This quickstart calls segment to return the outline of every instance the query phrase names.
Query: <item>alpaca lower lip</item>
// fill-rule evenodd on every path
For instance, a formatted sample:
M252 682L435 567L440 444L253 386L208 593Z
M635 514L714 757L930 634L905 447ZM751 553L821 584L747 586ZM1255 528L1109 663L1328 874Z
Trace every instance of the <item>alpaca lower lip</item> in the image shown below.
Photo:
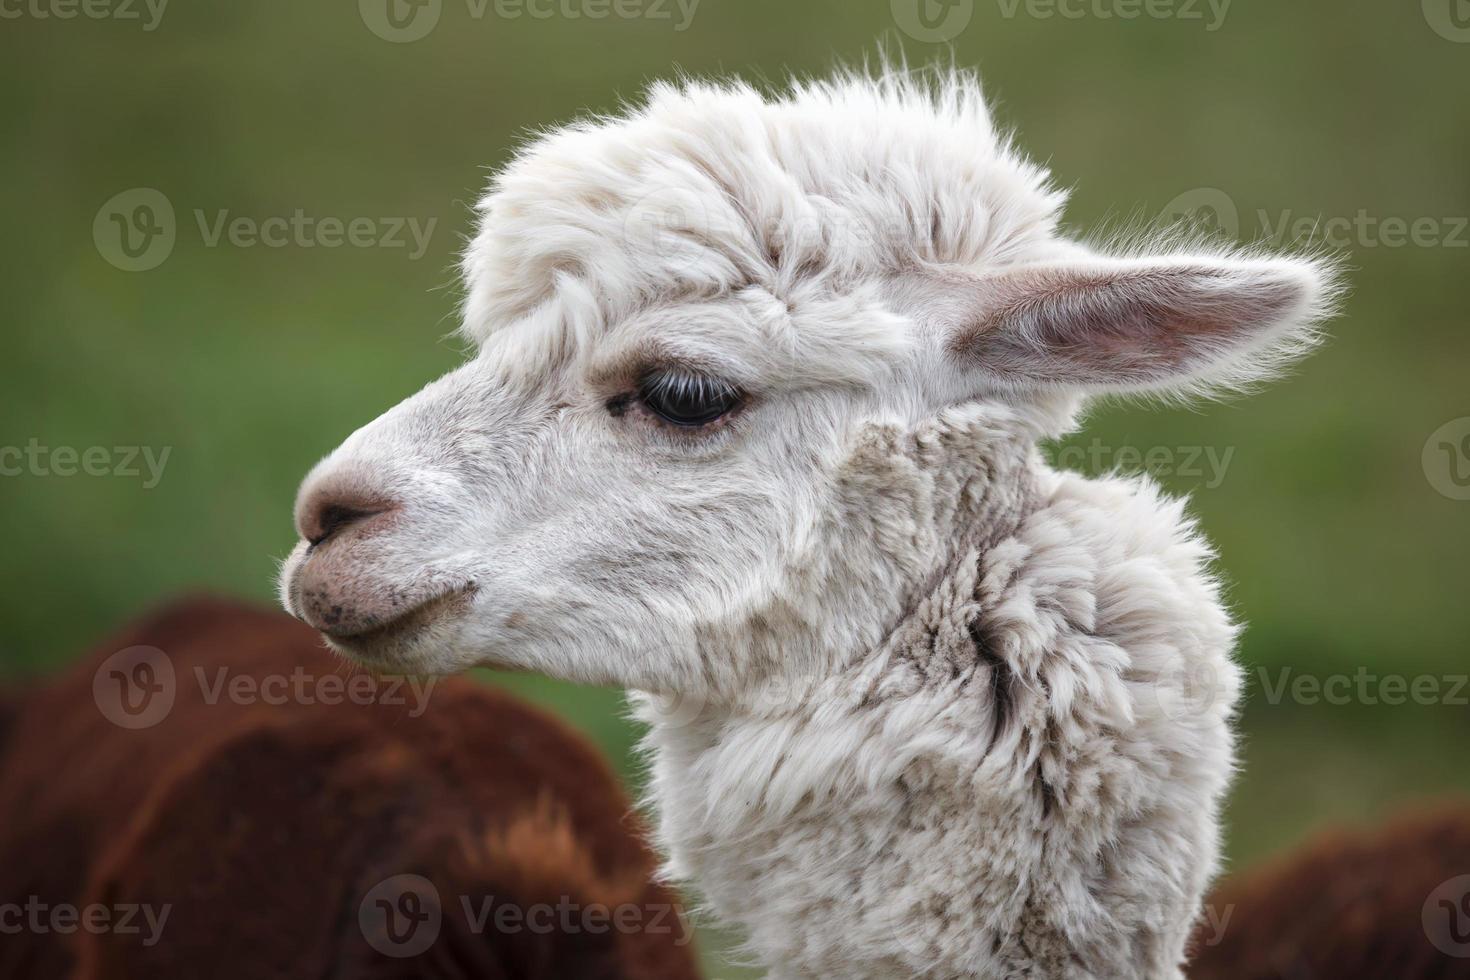
M327 629L320 630L328 639L353 653L366 652L388 645L402 645L467 605L476 588L475 584L468 584L439 594L385 621L346 633Z

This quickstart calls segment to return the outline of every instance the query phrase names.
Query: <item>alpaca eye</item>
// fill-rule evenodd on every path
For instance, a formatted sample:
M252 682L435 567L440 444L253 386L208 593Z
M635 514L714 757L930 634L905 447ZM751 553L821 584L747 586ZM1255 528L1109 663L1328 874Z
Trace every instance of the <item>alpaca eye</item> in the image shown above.
M664 421L680 427L694 428L706 425L733 411L742 401L741 392L722 380L702 376L667 373L655 373L644 378L638 389L638 396L647 408Z

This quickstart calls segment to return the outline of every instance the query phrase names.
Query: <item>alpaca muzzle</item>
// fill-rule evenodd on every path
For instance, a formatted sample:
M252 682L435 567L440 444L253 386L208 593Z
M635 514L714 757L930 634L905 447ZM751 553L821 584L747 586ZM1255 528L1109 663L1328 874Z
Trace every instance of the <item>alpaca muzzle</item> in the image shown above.
M398 495L386 488L392 477L387 470L350 459L340 461L328 460L309 475L301 489L295 511L295 525L301 538L282 571L282 601L288 611L322 633L334 647L357 659L372 662L403 659L421 642L467 608L476 585L462 576L453 576L420 563L409 562L405 542L415 536L415 527Z

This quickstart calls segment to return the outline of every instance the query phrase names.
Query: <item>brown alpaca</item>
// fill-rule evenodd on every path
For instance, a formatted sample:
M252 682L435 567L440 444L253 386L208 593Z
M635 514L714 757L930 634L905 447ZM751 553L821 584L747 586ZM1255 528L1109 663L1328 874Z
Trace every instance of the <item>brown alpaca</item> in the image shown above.
M584 738L538 710L465 679L436 681L425 702L377 682L370 697L320 703L353 673L323 648L315 632L285 616L217 600L195 599L166 608L99 646L94 655L0 716L0 904L121 908L131 905L168 913L158 929L138 915L131 931L73 929L29 928L0 937L0 977L103 978L568 978L676 980L698 976L688 930L672 893L651 880L655 864L610 770ZM111 721L109 656L140 644L162 650L174 672L172 708L151 726L128 729ZM265 689L237 696L218 684L295 677L312 678L309 699ZM412 948L422 927L434 934L422 952Z
M1191 980L1446 980L1470 977L1470 876L1456 886L1452 879L1470 875L1470 805L1461 804L1408 813L1371 832L1328 832L1277 861L1228 879L1207 902L1212 918L1196 932L1195 956L1188 974Z

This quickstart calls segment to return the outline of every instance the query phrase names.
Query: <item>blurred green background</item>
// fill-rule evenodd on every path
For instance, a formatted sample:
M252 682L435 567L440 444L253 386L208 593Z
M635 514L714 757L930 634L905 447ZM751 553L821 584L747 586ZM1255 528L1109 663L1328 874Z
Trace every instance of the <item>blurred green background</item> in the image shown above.
M1462 0L1156 1L1156 17L1128 0L978 0L916 9L916 0L700 0L691 13L670 0L443 1L434 29L411 44L385 40L384 1L171 3L158 17L138 0L115 18L61 17L52 0L25 0L0 19L4 344L0 445L172 447L161 479L16 474L0 477L0 639L4 675L36 674L79 655L98 636L161 597L200 586L271 602L275 563L292 545L289 509L299 477L348 432L456 363L454 259L482 181L529 130L614 106L672 70L776 78L870 55L882 39L920 62L939 55L981 70L1001 121L1075 193L1067 218L1076 229L1118 225L1203 203L1228 233L1287 244L1303 221L1349 258L1353 292L1327 346L1290 381L1251 398L1189 411L1101 408L1060 458L1077 469L1137 468L1134 449L1172 490L1191 493L1248 628L1241 653L1255 680L1245 715L1245 767L1230 806L1229 852L1236 867L1269 856L1321 825L1372 819L1410 800L1467 789L1468 689L1433 705L1272 699L1265 688L1298 675L1463 676L1468 668L1470 505L1465 499L1470 401L1466 287L1470 264L1470 6ZM424 255L406 247L209 245L206 233L219 218L290 216L435 222ZM93 236L99 208L132 187L159 190L176 212L177 241L165 260L145 272L119 269ZM521 677L493 678L555 708L600 741L634 783L639 779L619 694ZM719 935L705 940L714 976L745 975L721 962Z

